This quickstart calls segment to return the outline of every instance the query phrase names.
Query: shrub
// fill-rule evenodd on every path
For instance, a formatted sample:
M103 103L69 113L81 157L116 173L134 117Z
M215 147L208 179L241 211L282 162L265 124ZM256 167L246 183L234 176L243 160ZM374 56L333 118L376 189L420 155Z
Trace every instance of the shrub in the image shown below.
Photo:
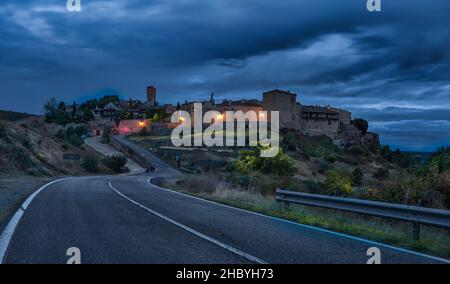
M338 172L331 170L330 170L326 172L325 188L328 195L339 196L347 196L351 194L353 190L352 183L351 179L348 176Z
M148 128L147 127L143 127L139 132L139 135L142 136L148 136L149 134Z
M97 158L94 156L91 155L84 157L81 164L84 169L89 172L98 172L98 166L99 162Z
M338 160L337 159L336 155L332 154L330 155L329 155L327 159L329 161L327 162L334 163Z
M14 155L14 159L20 169L25 170L34 166L34 163L29 156L27 152L24 152L26 151L22 149L17 147L14 147L13 150Z
M366 120L362 119L356 119L351 122L351 123L359 130L365 135L367 133L368 127L368 122Z
M110 135L112 131L113 130L109 127L105 127L103 131L103 134L101 139L101 143L108 144L110 141Z
M366 153L366 152L362 146L358 145L354 145L352 146L351 146L349 150L350 152L351 153L355 155L362 155Z
M21 141L22 145L26 148L30 148L31 146L31 140L29 136L27 135L23 135L25 136L21 136Z
M373 175L373 177L379 180L381 180L386 179L389 175L389 170L384 168L379 168Z
M57 131L56 136L58 138L64 140L65 138L65 134L63 129L61 129Z
M194 193L198 193L202 192L207 193L212 193L216 190L217 180L211 177L205 176L185 176L177 183L182 184L184 190Z
M360 186L362 183L363 175L362 171L358 168L355 168L352 173L352 179L355 185L356 185Z
M102 161L103 164L107 167L114 171L116 173L120 173L124 171L124 168L127 162L127 158L126 157L122 155L116 154L116 155L105 157Z
M69 138L68 136L67 142L72 145L78 147L79 147L83 144L83 140L76 134L72 134Z
M292 159L288 156L280 149L278 153L275 157L260 157L261 147L253 150L244 150L240 152L239 158L232 163L232 165L227 165L227 170L234 170L239 172L243 174L248 174L255 171L260 171L267 174L275 174L281 176L291 176L295 173L296 169Z
M0 137L6 137L7 129L6 131L6 126L1 120L0 123Z

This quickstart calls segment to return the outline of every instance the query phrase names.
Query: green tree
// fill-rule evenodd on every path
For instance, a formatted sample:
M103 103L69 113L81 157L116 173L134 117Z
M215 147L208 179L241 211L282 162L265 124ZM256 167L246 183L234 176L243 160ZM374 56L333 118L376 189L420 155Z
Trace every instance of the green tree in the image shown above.
M102 97L98 100L98 107L103 108L110 103L115 103L119 102L119 97L116 95L106 95Z
M386 179L389 175L389 170L384 168L379 168L373 175L373 177L379 180L381 180Z
M112 170L116 173L120 173L124 171L124 168L127 162L127 158L126 157L122 155L116 154L116 155L105 157L102 162L103 162L104 165Z
M260 171L267 174L275 174L281 176L292 176L296 171L294 163L290 157L288 156L280 149L278 153L275 157L261 157L261 153L262 147L259 147L252 150L245 150L241 151L239 156L237 160L233 161L230 165L227 166L227 169L231 171L237 171L243 174L247 174L254 171Z
M73 120L76 116L77 112L77 106L75 102L73 102L72 107L71 116Z
M6 131L7 133L6 126L0 119L0 137L6 137Z
M99 162L97 158L96 157L92 155L89 155L84 158L83 159L81 164L84 169L89 172L98 172L98 166Z
M359 119L352 120L352 124L357 128L364 134L366 134L368 130L368 122L366 120L358 118Z
M77 134L73 134L68 137L67 142L72 145L77 147L81 147L83 145L83 141Z
M44 112L45 118L47 122L51 122L55 121L57 113L57 102L55 97L53 97L47 101L44 106Z
M348 176L338 172L336 171L330 170L326 172L326 177L325 184L324 184L327 194L335 196L347 196L351 194L353 192L352 181Z
M139 132L139 135L144 137L149 135L149 132L147 127L143 127Z
M363 174L361 170L359 168L355 168L352 173L352 179L355 185L361 186L363 178Z

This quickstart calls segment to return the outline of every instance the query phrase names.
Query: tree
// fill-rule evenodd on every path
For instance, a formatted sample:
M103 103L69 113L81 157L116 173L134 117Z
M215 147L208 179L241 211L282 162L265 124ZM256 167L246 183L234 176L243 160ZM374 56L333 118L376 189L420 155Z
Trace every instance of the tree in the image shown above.
M110 136L112 132L112 129L109 127L105 127L103 130L103 134L101 140L102 143L106 144L110 142Z
M6 131L6 126L0 119L0 137L6 137L7 129Z
M330 170L326 172L326 173L325 187L327 194L335 196L347 196L351 194L353 190L352 183L351 179L348 176L332 170Z
M79 147L83 145L83 141L77 134L73 134L69 136L67 140L68 143L74 146Z
M142 136L148 136L149 132L147 127L143 127L139 132L139 135Z
M361 131L364 136L367 133L368 129L368 122L366 120L362 119L356 119L352 121L352 123L355 127Z
M61 101L58 105L57 109L59 110L57 111L66 112L66 105L64 101Z
M379 168L373 175L373 177L379 180L381 180L386 179L389 175L389 170L384 168Z
M122 120L126 120L131 119L131 114L128 112L124 110L120 109L119 109L117 113L117 117L119 121Z
M275 157L261 157L260 153L263 148L259 147L253 150L244 150L240 152L239 158L226 167L231 171L235 170L243 174L247 174L254 171L260 171L266 174L275 174L281 176L292 176L296 171L295 166L291 158L284 153L281 149Z
M91 155L89 155L83 159L81 164L83 168L89 172L98 172L98 165L99 161L98 160L95 156Z
M89 109L84 109L83 112L82 120L85 122L87 122L91 120L93 120L94 117L92 111Z
M110 103L115 103L119 102L119 97L116 95L106 95L99 99L98 103L98 107L103 108Z
M77 111L77 106L75 102L73 102L72 106L72 110L71 115L72 119L75 118Z
M44 106L45 118L47 122L51 122L55 120L56 119L57 107L57 102L55 97L53 97L47 101Z
M125 156L118 154L110 156L109 156L103 159L103 161L102 161L104 165L112 170L116 173L120 173L124 171L124 168L127 162L127 158Z
M363 174L361 170L359 168L355 168L352 173L352 179L355 185L361 186L363 178Z

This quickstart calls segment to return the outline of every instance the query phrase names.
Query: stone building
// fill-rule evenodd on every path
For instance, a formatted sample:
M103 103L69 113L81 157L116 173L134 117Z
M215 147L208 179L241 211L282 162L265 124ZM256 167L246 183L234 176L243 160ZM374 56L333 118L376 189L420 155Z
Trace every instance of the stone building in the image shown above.
M263 100L264 110L269 111L279 111L280 124L280 128L294 130L305 135L314 136L325 135L335 140L341 134L341 130L345 129L345 125L350 125L351 121L351 113L347 111L329 106L307 106L303 105L297 101L297 95L288 91L277 90L273 90L268 92L263 93Z
M297 95L288 91L277 90L273 90L268 92L263 93L263 106L265 111L268 111L269 115L269 119L271 119L270 114L271 111L279 111L280 129L294 129L302 132L301 113L301 105L297 101Z
M314 106L301 106L301 118L302 124L303 134L310 136L325 135L331 138L335 138L338 134L339 124L342 123L340 120L339 112L328 107Z
M254 111L256 114L256 120L264 118L262 117L264 113L260 113L265 110L264 109L263 105L260 101L254 100L247 100L244 99L236 101L226 100L222 101L222 103L217 105L216 109L224 115L224 120L226 121L227 120L226 113L227 111L231 111L236 112L241 111L244 113L246 113L250 111Z
M155 106L156 104L156 88L153 86L148 86L147 89L147 102L146 102L148 106Z

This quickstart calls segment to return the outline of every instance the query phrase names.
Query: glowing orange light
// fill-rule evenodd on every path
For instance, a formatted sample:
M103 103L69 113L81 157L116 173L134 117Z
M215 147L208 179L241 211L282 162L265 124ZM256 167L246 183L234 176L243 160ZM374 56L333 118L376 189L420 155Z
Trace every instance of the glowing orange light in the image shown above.
M218 119L216 120L223 120L224 116L223 114L218 114L216 118Z
M139 124L139 126L144 127L146 125L145 122L146 121L140 121Z
M263 118L264 117L264 113L260 112L259 115L260 118Z
M185 118L184 117L180 117L179 120L181 123L184 122Z

